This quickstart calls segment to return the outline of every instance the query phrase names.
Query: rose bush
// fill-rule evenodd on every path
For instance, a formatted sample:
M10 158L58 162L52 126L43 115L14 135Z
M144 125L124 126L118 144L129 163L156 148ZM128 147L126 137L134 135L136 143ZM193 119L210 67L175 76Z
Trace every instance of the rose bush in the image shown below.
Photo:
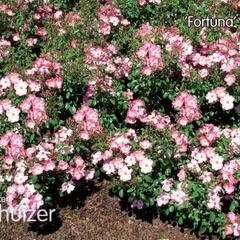
M6 198L6 202L18 216L28 215L53 202L55 189L61 195L70 194L81 181L85 184L89 181L104 177L112 181L114 192L121 198L127 199L131 207L140 209L157 206L160 214L176 220L181 225L187 224L202 234L217 234L223 238L240 238L240 224L239 208L240 200L240 80L240 49L239 18L235 17L234 28L202 28L188 27L185 16L190 15L201 17L207 16L228 17L236 16L240 6L238 1L216 1L206 0L199 3L192 1L111 0L93 1L17 0L0 3L0 27L1 31L0 46L0 184L0 194Z

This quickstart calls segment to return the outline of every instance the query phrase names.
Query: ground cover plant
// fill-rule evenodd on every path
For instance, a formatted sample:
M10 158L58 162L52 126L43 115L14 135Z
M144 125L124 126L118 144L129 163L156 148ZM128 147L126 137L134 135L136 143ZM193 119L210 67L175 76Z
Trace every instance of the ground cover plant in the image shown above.
M0 195L6 199L6 204L21 218L54 203L54 189L61 196L72 193L78 184L104 178L110 180L115 194L128 201L132 208L142 209L157 206L160 214L176 220L179 225L187 225L202 234L238 239L240 235L240 84L240 49L239 16L240 2L227 0L182 1L178 0L115 0L47 1L23 0L13 1L9 0L0 2L0 184ZM232 27L198 27L188 24L186 16L234 19Z

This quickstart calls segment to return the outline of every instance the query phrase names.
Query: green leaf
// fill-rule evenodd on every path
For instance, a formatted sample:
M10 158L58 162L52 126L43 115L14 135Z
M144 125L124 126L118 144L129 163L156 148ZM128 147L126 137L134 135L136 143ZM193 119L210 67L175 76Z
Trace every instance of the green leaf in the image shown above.
M124 190L122 189L118 191L120 192L118 193L120 198L123 198L124 194Z
M134 188L130 188L126 191L129 193L135 192L134 191L135 189Z
M183 224L183 218L181 216L178 220L178 224L181 225Z
M153 181L151 177L147 175L146 177L145 175L145 178L146 182L150 183L154 182Z
M210 222L214 222L215 218L216 218L216 214L213 212L211 212L210 215Z
M170 206L169 208L169 212L173 212L174 210L174 206Z
M239 205L238 201L234 200L231 202L230 209L229 207L230 211L234 212L232 211L235 211L235 208L239 206Z

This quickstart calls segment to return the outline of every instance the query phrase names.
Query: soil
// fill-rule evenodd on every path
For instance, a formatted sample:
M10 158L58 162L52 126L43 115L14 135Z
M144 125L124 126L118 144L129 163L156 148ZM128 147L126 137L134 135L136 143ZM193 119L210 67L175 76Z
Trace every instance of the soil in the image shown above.
M86 240L136 240L194 240L198 239L194 233L191 233L189 229L182 229L175 225L166 221L164 222L160 219L154 211L149 210L149 212L142 214L134 213L128 210L124 204L120 203L117 197L112 196L110 189L110 184L106 181L92 185L87 191L76 191L65 199L61 200L53 221L50 223L41 224L35 223L30 225L26 223L2 222L0 225L0 240Z

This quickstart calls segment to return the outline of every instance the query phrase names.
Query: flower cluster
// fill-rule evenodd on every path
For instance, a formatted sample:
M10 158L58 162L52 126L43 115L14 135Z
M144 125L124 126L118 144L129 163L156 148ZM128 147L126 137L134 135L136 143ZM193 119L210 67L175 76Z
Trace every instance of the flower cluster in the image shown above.
M66 171L71 174L72 180L79 180L84 177L88 180L92 179L94 176L95 171L93 170L89 171L84 169L86 168L86 166L82 157L76 157L71 163L68 170Z
M8 5L1 3L0 6L0 12L5 13L9 16L14 16L14 13L12 7Z
M46 113L45 108L44 100L41 98L35 96L35 95L29 94L19 105L19 109L23 112L27 113L27 118L25 124L26 128L33 128L48 120L48 117Z
M12 182L12 185L8 186L6 193L6 202L12 209L14 213L20 217L27 215L33 211L34 212L38 210L43 204L43 197L35 190L34 185L26 183L29 177L28 176L26 164L24 160L25 152L23 142L23 138L19 135L11 131L10 131L0 137L0 148L5 149L5 154L2 159L3 163L3 167L1 175L1 183L6 182ZM5 174L2 173L5 171Z
M6 115L9 122L12 123L18 122L20 118L19 116L20 114L20 109L16 107L13 105L11 100L6 99L2 100L0 98L0 114L6 113L4 114Z
M141 70L142 74L149 76L152 72L157 71L162 69L164 65L162 60L161 53L161 48L157 45L155 44L151 41L145 41L141 47L137 50L136 55L139 60L143 61L144 65L142 69Z
M180 116L177 122L179 124L183 126L185 126L189 123L193 121L198 120L201 118L201 115L199 111L199 105L197 100L198 99L186 92L181 92L175 99L172 103L173 107L178 111L180 111Z
M219 101L221 103L222 109L227 111L232 109L234 108L234 104L235 98L228 93L224 87L218 87L208 92L206 96L206 99L210 104L215 103Z
M127 113L126 120L128 123L133 124L137 122L137 120L141 120L139 121L144 122L146 121L147 112L146 114L145 104L142 100L138 99L131 101L130 106Z
M32 80L24 81L18 73L10 73L1 78L0 83L0 87L1 95L7 94L7 89L9 93L10 92L14 91L16 95L20 97L26 95L27 95L25 99L20 102L16 108L10 99L6 99L0 100L0 114L5 113L9 122L14 123L20 121L20 115L21 111L27 113L27 118L25 124L25 128L33 128L43 122L48 120L45 109L45 103L43 99L36 96L32 94L27 93L33 91L37 92L40 91L41 87L40 83L36 81Z
M215 66L221 64L221 70L227 73L225 80L227 85L231 85L235 82L235 78L233 73L239 66L239 53L238 42L239 37L237 33L224 32L229 35L229 38L222 38L218 39L215 43L211 44L204 41L206 37L204 31L202 33L202 40L200 49L195 49L192 45L191 40L184 40L178 33L178 29L174 28L171 28L163 33L163 40L167 42L166 49L171 53L175 53L178 57L178 61L181 66L182 70L182 76L190 76L192 71L194 68L198 70L199 74L203 79L210 75L210 73Z
M42 5L38 5L34 10L36 11L33 13L33 17L38 27L35 32L35 35L40 38L46 36L48 33L46 29L47 28L42 27L44 21L51 21L52 25L57 28L58 34L59 36L63 36L67 31L65 27L67 22L67 26L73 27L80 19L79 15L75 12L69 12L65 15L63 11L61 10L56 6L52 4L44 4ZM29 37L27 45L32 46L30 42L32 41L30 40L37 40L37 38L30 38ZM28 7L28 5L26 5L26 10Z
M182 76L190 76L191 68L188 57L193 54L194 50L194 49L190 40L184 40L184 38L179 35L178 30L177 28L173 27L172 27L163 32L162 39L166 44L166 50L172 55L176 55L179 65L180 63L181 68Z
M235 178L235 174L240 168L240 161L238 160L231 160L231 161L224 163L224 165L222 169L221 168L222 178L223 178L225 182L223 187L224 187L225 192L230 195L234 193L236 189L235 186L236 185L237 185L239 181Z
M158 113L155 111L148 115L145 107L145 103L141 100L140 99L136 99L136 100L131 101L130 106L127 113L126 120L128 123L133 124L137 122L137 120L139 120L143 123L147 123L153 126L155 129L160 130L165 129L170 123L170 119L167 115L163 116L162 116Z
M232 86L236 81L236 76L233 74L227 74L224 79L224 80L228 86Z
M112 27L115 27L120 25L125 26L129 25L131 23L126 19L124 19L122 15L120 10L112 5L108 4L109 5L102 6L99 10L98 14L99 18L99 33L106 35L110 34L111 32Z
M73 130L64 127L57 131L54 135L52 139L46 141L41 143L36 146L33 146L27 149L26 152L28 159L33 160L34 158L34 164L30 167L29 172L33 175L37 176L38 175L42 175L44 172L56 170L60 171L64 171L70 175L73 180L79 180L82 178L89 180L93 178L95 170L87 170L87 166L81 156L75 157L69 163L65 160L60 160L56 165L56 159L60 154L66 158L70 153L70 155L74 153L74 147L71 143L70 136L71 138L73 134Z
M71 11L73 12L69 12L66 16L65 19L69 26L74 27L79 20L81 20L81 19L78 13Z
M20 184L14 184L8 187L6 191L6 202L10 207L12 212L20 218L26 219L29 216L34 216L34 215L40 208L44 204L43 197L41 194L36 191L33 184L28 184L22 183ZM22 177L23 173L22 174L21 172L16 174L16 179L18 179Z
M61 65L59 63L53 62L50 61L44 58L39 58L35 60L33 64L33 68L27 70L26 73L27 75L35 80L35 78L39 76L41 80L44 76L44 80L46 85L49 89L61 89L62 85L61 69Z
M157 205L160 207L164 205L166 205L171 201L178 205L182 205L187 199L188 198L186 193L184 191L182 185L182 183L179 183L176 189L173 188L173 179L171 178L163 181L162 182L162 188L163 192L157 197L156 202L157 200Z
M200 172L202 171L200 167L199 168L199 164L205 163L208 161L210 162L212 169L216 171L221 170L223 166L224 158L217 153L216 153L215 149L211 147L206 147L208 148L201 149L201 150L197 148L193 150L191 154L192 158L190 163L188 165L189 168L196 172Z
M99 116L97 112L93 109L86 105L82 105L82 106L73 116L73 120L77 123L79 124L80 130L80 131L78 136L83 140L89 140L91 136L95 134L99 134L102 132L102 128L100 125L99 120Z
M85 61L87 68L94 74L93 79L90 80L88 84L89 86L88 92L86 93L87 97L91 97L92 93L96 91L98 86L99 86L106 91L112 91L111 87L113 82L113 78L120 78L127 77L131 69L132 64L129 58L123 58L117 55L118 50L113 44L109 44L106 48L102 48L98 46L92 45L84 49L87 54ZM98 72L97 79L95 76Z
M28 83L25 81L23 81L18 73L11 73L9 74L8 74L2 78L1 77L0 84L0 92L4 93L4 90L9 89L14 89L17 96L22 96L27 94Z
M0 148L4 149L5 153L2 159L3 165L1 176L0 175L1 182L8 182L8 185L6 193L6 201L9 206L13 208L15 214L21 217L25 216L20 214L28 214L32 212L35 212L44 204L42 195L35 190L34 185L27 181L31 180L31 176L38 176L50 171L62 171L70 175L73 181L79 180L84 177L87 180L91 180L94 176L95 170L88 170L86 165L82 158L79 156L72 159L68 163L65 159L74 153L74 147L71 143L70 137L73 135L73 130L64 127L55 133L53 137L49 139L47 138L42 142L37 145L33 145L25 150L22 136L12 131L10 131L0 137ZM62 191L71 192L75 187L68 182L62 184ZM59 155L66 158L63 160L57 161Z
M210 145L221 136L221 132L219 128L212 124L204 124L198 131L200 135L199 137L199 141L201 145L205 147Z
M145 38L143 37L147 36L151 35L153 31L153 27L148 23L150 22L148 22L144 24L137 30L136 36L140 37L141 38Z
M118 50L117 49L113 44L109 44L106 48L102 48L98 46L91 46L85 50L87 54L85 61L89 70L99 70L104 67L104 71L108 74L112 75L118 78L127 77L129 73L131 66L131 62L129 58L122 58L117 55Z
M225 231L226 236L227 235L233 235L235 237L239 237L240 235L240 220L238 215L237 215L233 212L229 212L227 215L227 223Z
M3 57L7 57L9 53L9 49L11 46L11 42L7 40L3 39L0 39L0 57L5 58Z
M222 188L219 186L218 186L214 187L215 188L209 190L208 195L208 199L207 206L209 209L213 209L213 208L217 210L217 211L221 211L221 202L220 193L222 192Z
M147 174L152 172L153 165L153 161L146 156L144 151L152 148L152 144L147 140L142 141L138 141L135 131L133 129L129 129L128 133L118 133L113 136L109 141L109 149L103 152L99 151L92 155L92 161L95 165L102 161L103 163L103 169L107 175L113 174L117 174L122 182L131 180L133 172L132 166L138 165L142 173ZM139 145L142 150L133 150L131 145L131 141L134 141L139 144Z
M19 135L12 131L8 131L8 132L1 136L0 139L0 148L4 149L5 150L5 154L3 158L2 157L3 165L3 169L8 170L12 169L14 165L14 162L24 157L25 155L24 147L23 142L23 138Z
M172 128L172 136L171 136L172 138L175 142L177 146L177 153L182 153L187 152L188 148L189 141L187 137L187 136L184 135L174 128Z
M232 129L227 128L222 131L223 135L227 138L230 139L231 143L230 143L232 148L236 149L236 150L240 149L240 128Z

